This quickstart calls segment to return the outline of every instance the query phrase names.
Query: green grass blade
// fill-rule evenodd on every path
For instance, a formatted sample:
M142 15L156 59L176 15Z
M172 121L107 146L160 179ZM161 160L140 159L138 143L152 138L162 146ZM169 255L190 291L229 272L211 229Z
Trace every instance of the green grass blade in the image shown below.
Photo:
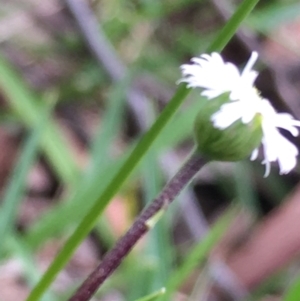
M38 280L40 276L40 271L38 271L33 255L21 237L15 233L11 233L11 234L8 238L7 236L8 244L7 242L8 247L15 256L20 259L21 262L23 267L23 272L26 279L26 280L30 286L34 286L34 285ZM57 299L52 292L48 292L43 296L42 301L52 301L57 300Z
M169 231L168 223L168 219L164 218L159 220L157 224L154 228L149 234L148 239L148 243L147 248L148 256L152 257L155 261L155 267L152 273L152 288L150 287L151 283L148 284L151 290L164 286L166 282L169 277L171 271L172 255L171 257L172 251L170 244L171 242L171 235ZM145 162L144 169L144 184L147 203L150 203L160 191L163 185L162 180L160 175L162 172L161 168L159 168L158 163L153 155L146 158L149 159Z
M91 180L99 167L108 166L110 159L109 151L112 146L112 142L117 136L120 130L123 119L124 112L124 108L126 103L125 99L126 95L123 91L127 91L130 83L130 76L127 75L121 82L115 84L109 94L106 102L107 104L106 114L104 116L91 148L91 163L88 169L89 178L86 179Z
M129 295L128 300L133 300L141 296L146 295L155 290L165 285L170 274L172 259L171 236L168 225L168 219L164 218L159 220L157 224L147 236L147 241L146 245L143 249L141 254L142 258L141 262L130 276L131 282L136 284L129 288ZM162 172L158 165L156 156L152 153L149 153L142 167L142 175L141 175L144 194L145 203L150 203L159 192L163 185L161 174ZM166 214L170 213L169 210Z
M0 85L1 89L7 97L10 105L12 109L26 126L30 128L34 127L38 121L41 113L41 101L29 88L8 62L4 58L0 56ZM60 178L66 183L71 183L75 181L77 177L78 170L69 151L60 136L59 130L53 122L49 121L48 125L43 136L42 143L42 147L44 152Z
M82 218L90 207L97 199L99 195L103 192L103 188L106 184L108 179L112 179L113 175L120 165L117 162L112 165L110 169L98 170L96 175L90 178L90 186L89 186L69 198L60 202L52 209L39 219L28 231L28 235L27 236L29 245L34 248L41 244L50 237L58 234ZM188 135L192 136L194 120L203 103L200 101L195 101L187 108L175 119L167 125L163 132L153 145L158 148L155 151L166 148L169 148L183 141ZM127 153L124 157L129 157ZM100 182L102 187L99 187Z
M98 196L102 194L106 185L112 180L124 160L113 163L109 168L99 171L94 176L93 181L70 197L59 203L55 208L55 209L48 212L29 229L25 239L29 246L33 249L38 247L50 237L58 235L65 231L69 230L71 225L73 225L85 215L89 211L96 201Z
M112 141L116 136L121 126L123 107L124 109L124 89L129 83L129 77L120 83L115 85L109 94L107 110L92 146L91 164L83 175L83 179L80 185L72 195L65 200L58 202L58 205L43 216L33 225L27 230L26 241L31 248L36 248L51 236L56 235L68 229L74 223L82 218L88 211L96 200L99 195L103 192L103 188L107 185L121 165L120 165L124 159L118 160L107 167L110 160L108 153Z
M267 34L274 30L274 28L279 28L282 24L291 22L299 17L300 9L300 3L284 3L286 2L278 3L273 3L269 2L271 3L266 7L257 11L251 16L247 22L252 28L260 32Z
M48 212L43 216L33 225L27 230L26 241L31 248L36 248L51 236L56 235L68 229L73 224L82 218L88 211L101 193L108 182L120 167L120 163L111 163L110 168L106 168L110 161L109 154L109 150L112 141L117 135L120 129L125 101L123 92L129 84L130 77L126 76L124 80L114 86L110 92L107 101L107 110L100 127L95 136L94 142L91 148L91 161L87 169L83 174L80 182L74 193L66 199L59 202L57 206Z
M41 280L32 291L27 301L34 301L39 299L44 293L59 272L65 265L73 254L77 247L88 234L95 224L97 219L111 199L116 193L135 168L142 158L146 153L157 137L173 117L188 94L189 90L184 85L180 85L173 97L149 130L140 140L117 174L108 185L102 194L86 216L85 216L59 253L43 276ZM247 15L251 12L258 0L244 0L232 17L226 24L209 49L209 51L221 51L226 44L234 34L240 24Z
M149 295L142 298L137 299L136 301L154 301L158 299L160 297L165 293L165 288L161 288L161 289Z
M46 107L39 118L38 122L29 137L25 142L21 150L19 159L17 162L4 195L3 202L0 213L0 241L4 242L6 238L6 235L8 235L15 224L16 213L18 209L18 206L21 201L22 200L26 183L26 178L31 167L36 157L38 150L40 141L45 129L48 120L53 107L54 102L52 101L47 103ZM4 244L0 244L0 253L2 252L1 248Z
M164 127L165 125L175 113L185 98L189 91L183 84L178 90L178 91L150 129L141 139L132 152L119 171L106 188L95 204L92 207L88 213L80 223L74 232L68 240L40 281L30 294L27 300L29 301L38 300L52 282L57 274L65 265L78 246L94 226L99 215L104 209L112 198L116 193L127 178L133 171L143 156L150 147L152 143Z
M221 51L228 43L233 36L240 25L244 20L250 13L254 8L259 1L260 0L244 0L238 7L235 12L220 32L217 37L212 43L208 49L208 52L219 51Z
M300 277L298 278L297 278L284 295L282 301L298 301L300 298Z
M237 198L242 205L251 210L252 214L257 215L261 213L261 210L258 198L255 192L252 174L252 168L251 164L247 161L242 161L235 164L234 169L234 177L235 181L236 193Z
M163 298L163 300L172 300L171 296L175 293L184 282L184 281L191 273L195 268L203 263L206 259L208 254L215 245L220 239L230 224L233 218L236 213L236 209L231 209L222 216L210 230L200 243L195 246L185 258L183 264L174 272L166 285L166 293Z
M26 240L30 247L35 248L42 244L48 239L54 235L58 235L82 218L87 212L100 194L102 193L104 188L112 178L123 162L129 154L128 151L122 157L114 162L107 168L103 168L96 170L96 173L92 173L88 184L85 188L79 187L79 192L77 191L68 198L61 201L52 209L48 211L35 223L27 230ZM157 153L159 151L166 148L171 148L184 140L187 136L192 134L194 119L199 109L201 109L202 103L201 101L196 101L184 111L180 112L179 116L169 123L165 129L163 134L156 140L153 152ZM94 160L92 159L93 164L99 164ZM81 184L85 184L86 180L84 179Z

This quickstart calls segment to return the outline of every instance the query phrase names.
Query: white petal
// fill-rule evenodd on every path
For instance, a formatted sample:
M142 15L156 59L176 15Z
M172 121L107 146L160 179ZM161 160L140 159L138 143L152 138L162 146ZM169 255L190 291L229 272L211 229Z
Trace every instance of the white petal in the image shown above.
M256 78L258 74L256 71L251 70L256 62L258 57L258 53L256 52L252 52L251 56L246 65L241 75L242 78L252 86L253 85Z
M258 148L257 148L253 150L250 158L251 161L255 160L258 156L259 150Z
M219 111L218 111L212 115L211 119L213 123L216 128L225 129L236 121L240 119L245 124L251 122L255 116L259 111L257 108L258 105L254 99L252 103L248 101L236 101L222 105Z
M295 167L297 162L296 158L298 154L298 150L294 144L287 139L274 127L269 124L263 123L263 131L264 139L263 137L264 155L265 159L264 159L263 163L266 164L266 173L269 174L268 167L269 163L272 162L278 161L279 166L280 170L280 174L285 174L291 171Z
M186 64L181 66L183 78L177 83L185 82L189 88L194 88L198 87L205 90L201 94L210 99L218 96L226 92L232 92L232 100L240 99L249 94L248 91L252 89L253 83L257 73L251 70L250 70L254 62L253 58L251 57L244 70L242 76L234 64L223 61L222 57L217 53L212 53L211 55L205 54L201 55L200 57L192 58L192 64Z
M242 112L241 107L242 103L239 101L235 101L237 102L228 103L221 106L220 110L213 114L211 118L211 120L216 128L223 129L227 128L228 127L236 121L242 118L243 110Z
M274 121L277 127L284 129L288 131L294 136L298 136L299 132L299 131L296 127L296 126L300 126L300 121L294 119L290 114L284 113L277 113L277 115Z
M297 162L296 158L298 154L298 150L295 145L285 138L286 137L281 136L281 144L280 151L278 155L278 161L280 169L280 174L286 174L288 173L296 166Z
M242 77L243 76L248 73L252 71L251 70L253 67L258 58L258 53L254 51L253 51L242 73Z
M265 169L264 178L266 178L270 173L271 169L271 165L269 161L265 160L261 163L265 165Z

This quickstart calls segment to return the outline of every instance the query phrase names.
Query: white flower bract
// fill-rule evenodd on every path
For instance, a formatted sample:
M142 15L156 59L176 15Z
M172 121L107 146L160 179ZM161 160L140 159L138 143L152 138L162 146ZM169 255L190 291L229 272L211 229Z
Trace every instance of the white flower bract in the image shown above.
M252 68L258 56L254 51L241 74L235 65L224 61L219 53L204 54L197 58L192 59L192 64L181 65L183 77L179 82L183 82L187 83L187 87L194 88L198 87L203 89L201 94L209 99L212 99L225 93L229 93L229 102L221 106L220 110L213 114L211 118L214 127L221 129L225 129L238 120L245 124L251 122L255 116L260 115L263 135L262 142L264 158L262 162L266 167L265 177L269 174L271 162L278 162L281 175L289 172L296 166L297 160L298 150L295 145L282 135L279 129L283 129L289 132L296 137L299 133L297 127L300 127L300 121L296 120L289 114L276 112L269 101L261 97L253 84L258 74ZM257 159L258 154L258 148L252 151L251 160Z

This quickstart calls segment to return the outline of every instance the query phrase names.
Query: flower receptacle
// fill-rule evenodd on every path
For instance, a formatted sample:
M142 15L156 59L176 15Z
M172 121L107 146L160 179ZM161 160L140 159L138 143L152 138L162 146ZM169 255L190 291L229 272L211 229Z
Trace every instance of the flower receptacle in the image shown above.
M198 151L204 156L211 160L226 161L238 161L246 158L250 156L253 150L257 148L260 144L263 136L261 124L261 116L258 114L254 117L252 121L246 124L242 123L242 121L238 120L225 129L216 128L211 120L212 115L219 110L223 104L230 102L229 97L229 93L225 93L212 100L204 100L206 103L201 109L196 118L195 125L195 138Z

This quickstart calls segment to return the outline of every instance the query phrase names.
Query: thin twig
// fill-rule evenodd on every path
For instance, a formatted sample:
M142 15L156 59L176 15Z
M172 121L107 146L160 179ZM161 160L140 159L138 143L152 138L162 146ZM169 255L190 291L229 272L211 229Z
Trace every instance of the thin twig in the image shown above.
M160 215L159 213L163 213L169 205L196 174L207 162L207 160L202 158L198 153L193 153L183 166L164 188L158 196L140 215L125 235L121 238L119 240L111 251L104 257L102 262L98 266L90 275L73 296L68 301L88 301L100 286L120 264L124 258L136 244L138 240L150 230L153 226L153 224Z

